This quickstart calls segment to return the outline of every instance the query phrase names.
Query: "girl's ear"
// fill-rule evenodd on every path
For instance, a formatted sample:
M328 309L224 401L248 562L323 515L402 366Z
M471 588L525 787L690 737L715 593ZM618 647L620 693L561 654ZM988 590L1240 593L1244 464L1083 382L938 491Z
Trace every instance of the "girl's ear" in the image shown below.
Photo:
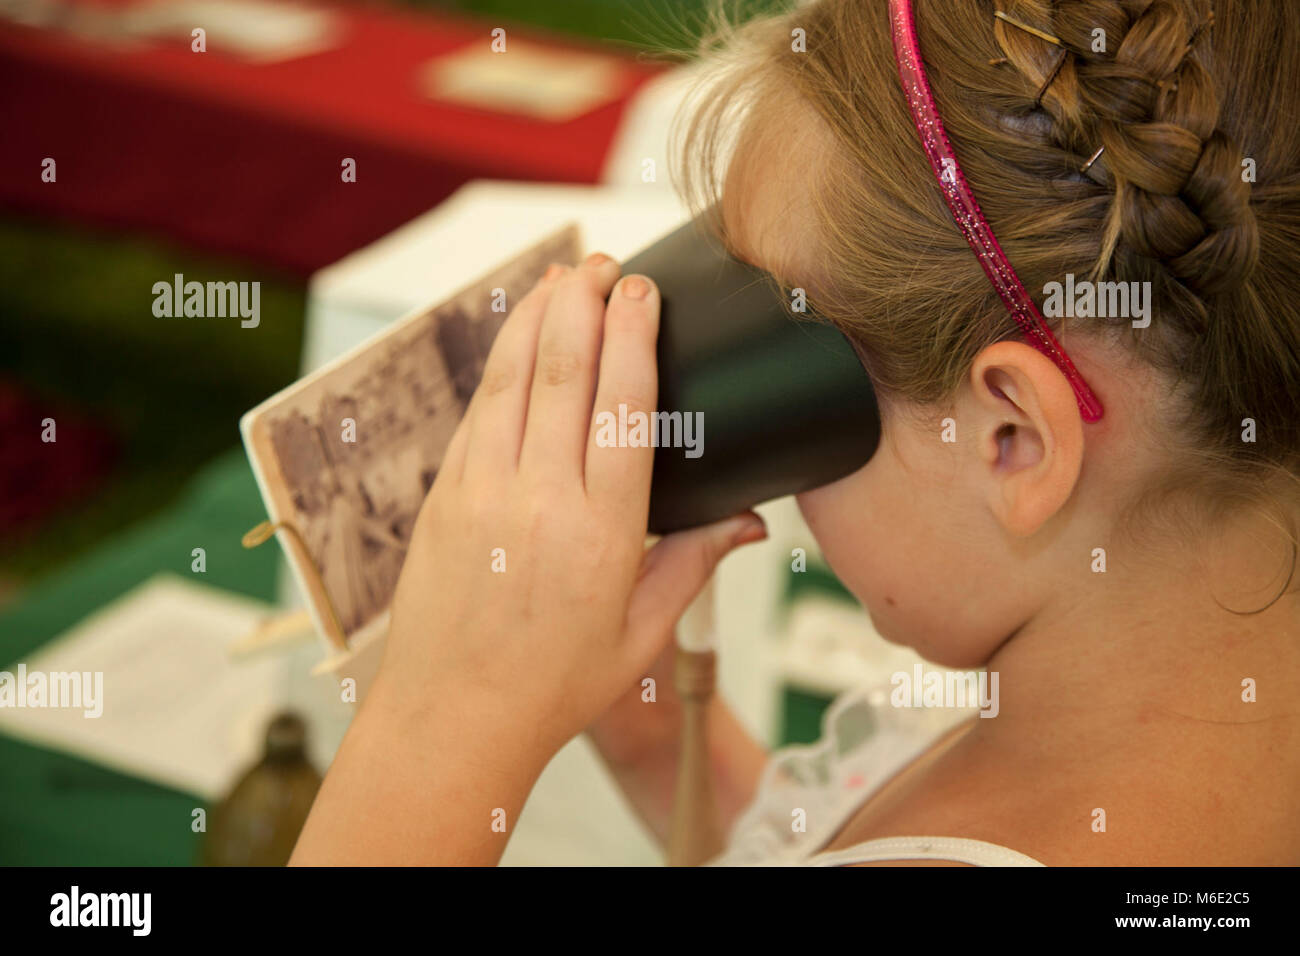
M970 378L978 420L977 447L990 509L1009 534L1022 537L1034 534L1068 502L1080 475L1083 452L1083 422L1070 382L1049 358L1027 343L1008 341L988 346L976 358Z

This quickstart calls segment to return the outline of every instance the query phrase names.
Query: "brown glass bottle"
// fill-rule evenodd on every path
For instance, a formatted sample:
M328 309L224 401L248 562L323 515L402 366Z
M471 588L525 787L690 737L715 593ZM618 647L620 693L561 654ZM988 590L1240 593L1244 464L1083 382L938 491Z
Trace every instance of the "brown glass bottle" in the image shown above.
M268 724L265 752L261 760L242 776L227 797L212 810L207 833L202 845L201 863L210 866L281 866L287 863L323 779L306 757L306 727L300 716L284 711Z

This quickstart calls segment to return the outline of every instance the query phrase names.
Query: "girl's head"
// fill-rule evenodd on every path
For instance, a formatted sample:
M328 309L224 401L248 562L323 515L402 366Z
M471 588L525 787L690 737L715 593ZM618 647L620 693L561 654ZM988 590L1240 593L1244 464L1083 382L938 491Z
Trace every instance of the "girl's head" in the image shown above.
M1107 411L1100 423L1083 423L1070 384L1054 364L1026 343L955 225L925 158L899 83L885 1L821 0L782 16L751 23L727 37L727 65L686 130L687 188L698 207L718 209L717 227L736 253L797 288L854 342L880 394L885 438L869 465L833 485L800 496L800 505L833 568L869 609L880 632L943 664L978 664L1026 622L1098 587L1101 560L1112 592L1150 587L1153 574L1196 572L1224 603L1245 610L1269 604L1292 584L1300 445L1300 198L1300 6L1271 4L1267 14L1239 2L1196 0L1004 0L998 8L1060 41L1064 48L996 17L986 0L914 0L916 24L930 85L967 180L1013 267L1040 307L1055 284L1137 283L1122 315L1047 319ZM1254 564L1222 568L1213 557L1261 527Z

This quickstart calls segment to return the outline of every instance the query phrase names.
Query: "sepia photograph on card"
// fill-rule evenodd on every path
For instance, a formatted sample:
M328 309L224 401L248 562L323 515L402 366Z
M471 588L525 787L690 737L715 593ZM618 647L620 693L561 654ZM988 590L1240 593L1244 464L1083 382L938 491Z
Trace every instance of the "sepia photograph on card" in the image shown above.
M245 445L271 521L290 524L298 533L281 536L289 561L322 633L327 634L331 603L344 637L350 637L386 610L401 568L416 515L437 474L446 449L479 380L493 340L515 302L527 292L551 263L576 264L580 254L579 227L570 223L439 304L410 315L246 413L240 423Z

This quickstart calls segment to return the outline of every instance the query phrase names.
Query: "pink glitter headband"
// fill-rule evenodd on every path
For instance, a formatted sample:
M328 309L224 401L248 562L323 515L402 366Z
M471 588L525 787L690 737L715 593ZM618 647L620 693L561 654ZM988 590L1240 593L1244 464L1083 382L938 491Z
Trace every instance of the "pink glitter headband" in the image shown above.
M933 169L951 213L996 291L1031 343L1058 366L1073 387L1083 420L1096 423L1103 416L1103 407L1052 334L1043 317L1019 279L993 234L957 162L929 86L920 54L911 0L889 0L894 47L900 78L921 143Z

